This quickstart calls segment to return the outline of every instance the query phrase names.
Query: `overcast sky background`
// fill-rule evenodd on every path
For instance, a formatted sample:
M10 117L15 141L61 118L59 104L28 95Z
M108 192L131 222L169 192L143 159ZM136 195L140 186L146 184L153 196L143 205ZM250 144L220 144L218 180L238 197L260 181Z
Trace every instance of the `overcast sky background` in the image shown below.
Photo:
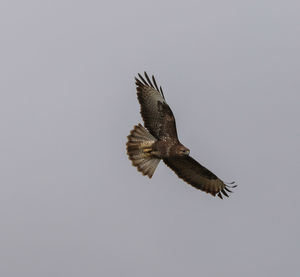
M134 276L297 276L299 272L300 240L299 200L300 196L300 130L299 126L300 112L300 36L299 1L210 1L37 1L10 1L2 0L0 4L0 127L0 221L0 275L5 277L18 276ZM225 181L236 181L238 186L228 199L222 200L196 190L182 181L161 162L151 181L143 176L132 166L126 155L126 137L134 125L141 122L133 77L144 70L156 76L175 115L180 141L191 149L191 155Z

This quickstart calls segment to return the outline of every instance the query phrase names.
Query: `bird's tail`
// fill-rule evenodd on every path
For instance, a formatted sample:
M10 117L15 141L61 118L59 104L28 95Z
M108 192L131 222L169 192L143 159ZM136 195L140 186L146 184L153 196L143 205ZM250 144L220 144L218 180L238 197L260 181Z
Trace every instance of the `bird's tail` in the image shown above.
M147 175L150 179L152 177L157 166L160 160L152 155L151 156L152 146L156 140L141 124L134 126L133 131L132 129L128 137L127 146L127 153L133 165L137 167L137 168L143 175Z

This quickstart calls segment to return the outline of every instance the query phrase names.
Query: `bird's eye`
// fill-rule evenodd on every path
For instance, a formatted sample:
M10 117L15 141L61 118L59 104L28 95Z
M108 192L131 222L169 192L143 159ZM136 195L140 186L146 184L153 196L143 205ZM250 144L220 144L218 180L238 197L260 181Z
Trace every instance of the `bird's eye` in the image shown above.
M181 149L182 153L188 155L190 151L186 149L182 149L182 151Z

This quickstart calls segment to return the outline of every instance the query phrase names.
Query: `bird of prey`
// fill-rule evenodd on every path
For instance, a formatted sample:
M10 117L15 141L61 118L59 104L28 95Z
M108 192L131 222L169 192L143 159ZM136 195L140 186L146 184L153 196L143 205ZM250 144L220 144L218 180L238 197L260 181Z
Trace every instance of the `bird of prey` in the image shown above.
M158 86L154 77L150 79L146 72L144 72L145 78L140 74L138 74L139 79L135 77L137 93L137 97L141 107L140 111L144 122L144 127L140 124L136 125L130 133L128 137L127 145L127 153L132 163L143 175L147 175L150 179L152 177L156 168L161 160L181 178L194 187L215 196L218 195L222 200L224 195L228 197L228 192L232 192L229 188L235 188L225 183L210 171L201 165L189 155L190 151L187 147L180 143L177 134L175 119L172 111L166 101L164 95L162 88Z

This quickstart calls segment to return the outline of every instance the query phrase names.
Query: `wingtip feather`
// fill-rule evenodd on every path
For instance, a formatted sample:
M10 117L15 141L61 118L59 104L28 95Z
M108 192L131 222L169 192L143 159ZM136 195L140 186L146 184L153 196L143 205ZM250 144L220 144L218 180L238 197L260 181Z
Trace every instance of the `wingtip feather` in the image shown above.
M141 89L142 86L146 86L150 87L154 89L158 92L160 93L164 100L165 100L164 94L161 85L159 88L156 81L153 75L152 76L152 82L146 71L144 71L144 77L139 73L138 72L138 77L139 78L135 77L135 82L138 88L138 91L141 91L142 87Z

